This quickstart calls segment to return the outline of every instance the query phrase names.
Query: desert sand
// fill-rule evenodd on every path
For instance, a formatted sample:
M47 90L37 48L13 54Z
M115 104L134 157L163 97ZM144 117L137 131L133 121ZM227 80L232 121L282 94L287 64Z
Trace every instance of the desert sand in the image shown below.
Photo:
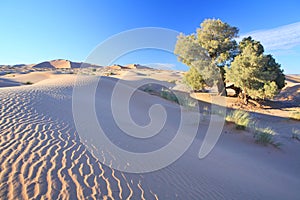
M290 137L292 127L300 130L299 122L290 119L262 113L257 113L264 123L274 124L274 119L277 123L276 130L277 136L283 144L279 149L272 146L262 146L255 143L251 134L245 131L238 131L230 124L225 125L221 137L212 152L204 159L198 159L199 150L208 127L208 120L202 120L198 123L193 123L193 115L203 115L192 111L185 111L191 116L191 120L184 125L187 132L194 128L198 128L197 136L188 150L176 161L165 168L154 172L138 174L122 172L102 164L92 152L88 151L82 142L74 123L72 111L72 94L75 81L79 77L84 85L94 81L96 76L57 73L53 71L44 71L23 74L17 73L2 75L0 81L0 116L0 199L252 199L299 199L300 193L299 187L300 183L300 142ZM177 86L169 80L179 81L177 87L180 87L181 72L140 69L133 69L122 72L118 71L111 77L101 78L102 85L98 87L96 95L96 110L99 121L103 121L110 138L113 142L133 151L152 149L158 149L167 144L169 139L173 137L178 125L178 115L180 107L176 104L153 95L140 91L136 92L131 104L133 119L146 124L149 120L149 106L159 103L176 114L168 115L168 128L150 143L142 142L138 139L120 136L122 132L116 125L111 116L111 112L108 105L111 100L111 90L120 78L124 79L124 90L132 86L133 81L148 78L167 82L172 87ZM299 87L299 76L292 76L294 82L290 87ZM29 80L33 85L24 85ZM124 103L120 97L118 104Z

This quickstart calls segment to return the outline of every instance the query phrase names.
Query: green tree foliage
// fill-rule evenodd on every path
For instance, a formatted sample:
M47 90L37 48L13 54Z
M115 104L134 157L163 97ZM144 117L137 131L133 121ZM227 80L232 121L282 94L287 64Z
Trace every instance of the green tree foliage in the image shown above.
M272 98L284 87L285 81L285 77L282 69L281 71L280 66L271 55L264 55L264 49L260 42L254 40L250 37L243 39L239 44L239 50L241 52L237 55L232 63L230 68L226 68L226 80L229 82L234 83L234 85L241 88L244 94L244 98L261 99Z
M204 85L210 86L216 82L218 86L219 93L222 93L224 84L224 71L223 67L232 61L237 46L234 38L237 37L238 29L227 24L218 19L208 19L203 21L200 26L194 34L188 35L186 36L182 34L179 35L174 52L178 56L178 60L186 64L194 73L196 68L199 72L197 75L203 77L196 79L206 83ZM190 71L185 79L187 83L191 83L193 81L188 78L194 79L195 77ZM197 85L203 85L202 83Z
M200 60L207 61L211 61L211 59L208 54L206 50L197 42L194 34L185 36L186 35L180 34L177 41L174 52L177 56L178 54L178 60L183 63L190 67L195 61Z
M237 46L235 39L238 35L238 28L230 26L229 24L223 22L219 19L206 19L201 23L200 28L197 29L197 36L196 41L206 50L214 63L221 67L225 66L226 62L231 59Z
M178 60L184 63L190 67L190 70L186 74L184 78L187 85L191 87L191 89L196 91L204 89L205 86L212 86L218 78L219 73L218 72L218 68L213 64L211 59L206 50L200 46L196 40L194 35L184 36L183 34L179 34L176 46L175 51L178 55Z
M200 74L198 70L194 67L192 66L189 71L184 74L184 81L191 89L195 91L199 91L205 88L205 82L203 78Z

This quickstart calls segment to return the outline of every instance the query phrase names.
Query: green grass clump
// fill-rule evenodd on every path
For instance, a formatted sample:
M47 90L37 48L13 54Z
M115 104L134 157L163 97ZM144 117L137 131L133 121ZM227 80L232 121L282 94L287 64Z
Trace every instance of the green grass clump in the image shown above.
M177 97L172 91L165 88L157 89L153 89L156 88L151 85L153 84L147 84L149 85L145 85L140 88L140 90L141 90L147 93L158 96L169 101L174 102L178 104L180 104L180 103Z
M226 116L226 121L235 123L236 127L236 129L243 130L244 130L248 127L249 127L251 121L251 117L249 113L245 111L241 110L236 110L230 113L230 114Z
M271 144L273 143L273 137L275 134L275 133L271 128L267 127L268 128L256 128L254 133L254 137L256 142L264 145Z
M153 89L151 84L149 84L140 88L141 90L147 93L151 93L150 94L155 92L155 90Z
M176 103L179 104L179 101L176 96L172 91L167 90L163 88L162 89L160 93L160 96L165 99Z
M280 142L275 142L274 140L274 136L276 133L271 128L267 127L268 128L255 128L254 136L255 142L263 145L266 146L269 144L270 144L278 148L282 145Z
M153 89L156 88L151 85L153 84L149 84L141 87L140 90L141 90L152 95L155 95L167 100L178 104L188 109L189 109L193 110L197 105L197 100L196 100L189 96L189 94L183 93L176 93L176 95L173 91L166 88L157 89Z
M289 117L290 119L299 120L300 122L300 112L294 112L292 113L291 113Z

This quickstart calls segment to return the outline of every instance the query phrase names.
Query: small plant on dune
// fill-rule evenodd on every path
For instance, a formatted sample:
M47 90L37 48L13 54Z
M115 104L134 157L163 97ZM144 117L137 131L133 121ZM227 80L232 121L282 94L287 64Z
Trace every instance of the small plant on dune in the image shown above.
M176 80L168 80L169 84L170 83L176 84Z
M296 120L300 120L300 112L294 112L290 114L289 118L292 119Z
M151 84L147 84L149 85L146 85L142 87L141 86L141 90L147 93L151 93L150 94L156 91L153 89Z
M180 105L186 108L191 110L195 108L197 105L197 100L196 100L192 98L187 94L179 94L181 95L177 95L178 100Z
M158 96L165 99L175 103L180 104L178 99L177 98L177 97L172 91L165 88L161 88L161 90L157 90L151 86L153 85L151 84L147 84L149 85L145 85L140 88L140 90L141 90L147 93Z
M300 141L300 130L295 128L293 128L292 131L292 139L296 139L296 140Z
M243 130L250 126L251 118L250 114L248 112L241 110L236 110L230 113L230 114L226 116L226 121L235 123L236 127L236 129Z
M29 81L28 81L23 84L27 85L32 85L33 83Z
M172 92L163 88L162 89L160 93L160 96L165 99L176 103L179 104L179 102L175 94Z
M254 136L255 142L267 146L265 145L271 144L277 148L278 148L282 145L281 144L280 142L275 142L274 140L274 136L276 133L271 128L267 127L268 128L255 128Z
M189 94L183 93L179 93L175 95L172 91L166 88L162 88L159 90L154 89L152 85L153 84L148 84L143 86L139 89L147 93L158 96L165 99L178 104L186 108L191 110L195 108L197 104L197 100L196 100L189 96Z
M108 76L109 77L110 76L117 75L117 74L111 71L103 73L103 76Z

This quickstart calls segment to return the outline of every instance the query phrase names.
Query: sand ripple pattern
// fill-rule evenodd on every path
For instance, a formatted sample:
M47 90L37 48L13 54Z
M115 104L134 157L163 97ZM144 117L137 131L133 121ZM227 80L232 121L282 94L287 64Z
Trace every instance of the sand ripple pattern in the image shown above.
M107 161L114 162L114 155L108 150L97 149L93 152L89 152L80 140L75 128L72 113L72 89L76 76L60 75L54 79L48 79L33 85L8 88L0 88L0 199L124 199L250 199L299 199L300 194L299 190L300 164L299 155L300 149L299 142L290 139L281 151L270 147L262 147L253 143L253 138L248 139L240 134L223 134L221 139L210 155L205 159L199 160L197 156L208 126L205 120L198 124L193 123L192 113L190 113L191 121L185 125L188 133L190 126L199 126L198 134L193 143L183 156L167 167L155 172L140 174L123 173L101 163L92 153L99 153ZM150 143L150 147L161 147L169 137L165 135L154 143ZM170 134L176 126L176 120L172 120L165 134ZM115 128L107 125L110 129L114 140L119 144ZM144 107L146 101L139 105L137 100L134 105L139 112ZM100 98L101 105L105 106L108 101L101 93ZM150 103L162 100L148 95L147 99ZM102 106L97 111L104 114L103 120L111 121L104 112ZM85 81L79 83L86 84L92 79L85 76ZM105 91L110 91L111 82L107 82L107 87ZM132 144L122 140L125 145ZM135 148L140 143L133 143Z
M16 88L1 88L0 97L0 199L157 199L157 195L148 188L142 177L137 175L129 177L126 175L101 164L92 154L87 151L85 147L81 142L72 123L71 110L71 93L72 81L69 82L62 79L60 84L59 80L55 83L43 84L43 87L39 87L39 84L31 86L24 86ZM65 112L64 118L59 118L61 112Z

